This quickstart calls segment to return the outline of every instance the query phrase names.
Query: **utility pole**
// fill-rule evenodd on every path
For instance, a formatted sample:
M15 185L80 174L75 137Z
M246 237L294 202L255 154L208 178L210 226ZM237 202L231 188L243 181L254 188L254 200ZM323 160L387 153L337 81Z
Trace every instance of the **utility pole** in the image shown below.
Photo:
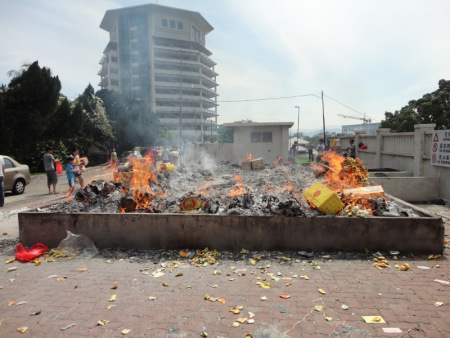
M298 113L298 117L297 132L297 143L298 145L299 137L299 120L300 108L299 106L295 106L296 109L297 107Z
M179 51L180 55L180 88L179 92L180 98L180 123L179 138L180 138L179 142L180 146L179 149L179 153L181 153L182 143L182 56L181 51Z
M325 125L325 121L324 106L323 91L321 93L322 104L323 118L323 134L324 144L326 144L326 140Z

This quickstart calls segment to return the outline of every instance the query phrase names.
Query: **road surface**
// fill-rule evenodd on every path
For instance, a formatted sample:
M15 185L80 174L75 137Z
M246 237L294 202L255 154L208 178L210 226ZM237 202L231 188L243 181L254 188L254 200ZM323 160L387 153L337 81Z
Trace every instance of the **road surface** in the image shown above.
M45 174L33 175L30 184L26 186L25 192L20 195L14 195L9 192L5 193L5 202L4 207L0 209L0 218L12 215L22 211L34 209L55 201L63 201L66 197L69 188L65 173L58 175L58 182L57 187L58 195L48 195L47 179ZM88 167L86 171L83 174L85 184L95 179L101 179L112 180L112 171L109 167L99 166L94 167ZM76 183L76 190L80 187L78 183Z

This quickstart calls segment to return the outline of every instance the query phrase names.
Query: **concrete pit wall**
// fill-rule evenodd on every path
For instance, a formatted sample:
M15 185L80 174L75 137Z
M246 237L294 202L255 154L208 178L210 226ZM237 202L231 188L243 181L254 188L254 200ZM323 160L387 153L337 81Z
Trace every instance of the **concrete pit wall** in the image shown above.
M390 194L404 201L411 202L419 202L436 200L440 198L439 189L440 179L437 177L369 177L370 184L375 185L381 185L386 193Z
M444 227L441 219L433 216L416 218L398 217L379 217L359 218L337 217L281 217L196 215L168 214L105 214L91 213L57 214L38 212L23 212L18 215L19 221L20 242L27 246L41 242L54 249L66 236L66 230L79 234L83 234L90 238L98 248L169 249L203 248L207 247L219 250L285 250L364 252L365 248L375 251L397 250L403 252L426 253L443 253Z

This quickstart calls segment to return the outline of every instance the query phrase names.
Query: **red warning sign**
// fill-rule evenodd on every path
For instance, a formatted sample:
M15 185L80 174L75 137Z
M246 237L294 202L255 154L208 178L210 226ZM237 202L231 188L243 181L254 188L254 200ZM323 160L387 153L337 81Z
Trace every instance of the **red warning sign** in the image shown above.
M430 144L430 150L429 154L431 155L430 161L432 166L441 166L450 168L450 130L441 130L435 131L432 135L432 141Z

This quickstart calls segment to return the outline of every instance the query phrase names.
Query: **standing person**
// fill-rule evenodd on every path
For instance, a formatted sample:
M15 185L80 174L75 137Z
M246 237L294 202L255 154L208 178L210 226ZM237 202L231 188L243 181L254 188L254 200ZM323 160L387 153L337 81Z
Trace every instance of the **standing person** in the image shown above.
M316 162L321 162L322 158L325 154L325 149L324 140L322 139L319 140L319 145L317 145L316 149L318 153L316 158Z
M50 194L59 194L56 190L56 185L58 180L55 168L56 162L60 160L54 159L53 154L52 156L53 151L52 147L47 146L49 147L46 148L46 152L43 156L43 159L44 167L47 177L47 182L49 193ZM51 186L53 186L53 191L51 191Z
M0 207L3 207L4 205L4 180L5 166L4 161L2 156L0 156Z
M113 148L111 154L111 164L113 165L117 164L117 160L118 158L115 148Z
M314 161L314 156L313 151L315 147L312 142L309 142L309 145L307 147L309 159L310 162Z
M177 150L176 146L172 146L171 151L169 153L169 162L175 165L177 165L178 161L179 153Z
M75 164L73 167L73 168L75 172L75 179L77 179L80 184L82 190L84 187L84 178L83 180L81 169L82 171L82 166L79 154L79 150L77 148L73 148L72 151L72 156L73 156L75 160Z
M331 148L331 141L328 140L326 143L325 148L326 151L329 151Z
M169 161L169 151L166 146L164 146L161 157L162 157L162 162L164 163L168 163Z
M74 190L75 178L75 171L73 165L75 165L76 162L74 157L71 154L67 160L66 168L66 174L68 181L69 186L69 190L68 195L72 194Z
M354 139L351 139L350 142L350 147L347 149L349 153L349 157L354 158L355 158L356 152L356 148L354 143Z

